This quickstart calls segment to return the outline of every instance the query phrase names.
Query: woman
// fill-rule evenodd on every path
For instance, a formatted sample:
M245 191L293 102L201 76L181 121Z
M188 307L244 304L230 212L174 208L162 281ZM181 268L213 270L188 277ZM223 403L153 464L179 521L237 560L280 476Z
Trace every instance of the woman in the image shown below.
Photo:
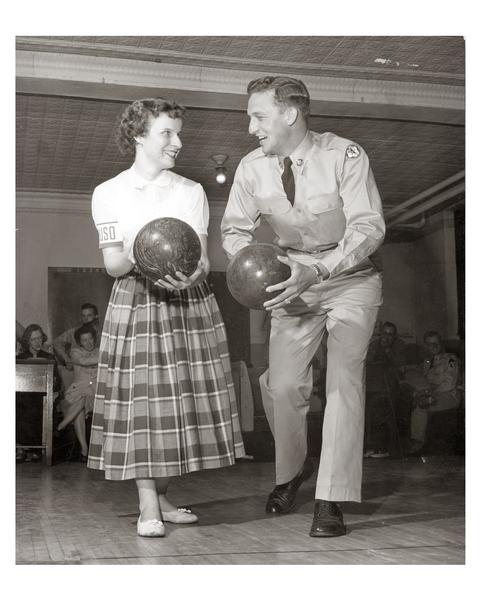
M94 189L92 205L93 217L99 232L100 246L107 272L116 278L112 291L101 338L98 377L88 463L88 467L104 470L106 479L121 480L135 478L139 497L140 514L137 524L137 535L159 537L165 534L164 522L191 523L199 519L189 511L172 506L166 495L170 477L203 469L231 465L244 454L236 406L224 325L215 300L205 280L209 270L207 251L208 206L202 186L170 171L182 146L180 136L185 108L159 98L134 101L124 112L119 128L117 140L121 149L133 152L135 157L132 167ZM132 247L136 234L143 225L157 217L174 217L185 221L197 231L202 245L202 255L197 270L189 277L180 273L155 282L148 280L135 268Z
M21 393L17 395L16 406L16 436L18 444L22 446L39 445L42 438L42 406L38 399L38 394L33 393ZM42 349L47 340L47 336L39 324L30 324L25 329L20 339L22 350L16 354L16 360L26 360L30 359L54 361L54 379L53 384L54 396L56 397L61 386L60 379L54 355ZM32 451L26 454L23 449L19 448L16 454L17 461L30 460L39 460L42 454Z
M56 429L60 431L73 422L75 433L80 446L80 462L87 463L88 447L86 436L85 416L92 412L95 393L99 352L96 346L96 331L90 324L86 324L75 331L74 338L78 346L74 346L71 350L70 358L74 372L74 380L66 392L64 398L60 403L60 409L64 417Z
M55 361L55 356L44 350L43 347L47 340L47 336L39 324L30 324L25 329L21 338L22 352L16 356L17 358L22 360L27 359L36 358Z

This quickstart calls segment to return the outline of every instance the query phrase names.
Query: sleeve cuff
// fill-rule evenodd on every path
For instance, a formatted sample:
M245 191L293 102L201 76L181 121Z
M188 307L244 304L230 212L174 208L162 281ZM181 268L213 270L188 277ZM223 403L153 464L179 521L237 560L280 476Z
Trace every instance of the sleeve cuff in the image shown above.
M309 266L315 271L317 278L318 282L327 280L330 276L330 272L328 270L322 263L318 262L317 262Z

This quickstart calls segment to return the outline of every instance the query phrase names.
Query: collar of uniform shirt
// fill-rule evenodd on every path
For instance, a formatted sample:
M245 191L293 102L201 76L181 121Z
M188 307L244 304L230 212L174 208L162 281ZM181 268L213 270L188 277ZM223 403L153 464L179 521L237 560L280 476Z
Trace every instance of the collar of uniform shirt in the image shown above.
M147 180L140 175L136 169L134 164L132 165L129 171L130 179L134 188L142 190L148 185L154 185L159 187L163 187L167 186L170 182L171 177L170 175L170 171L164 169L154 180Z
M307 131L306 135L300 143L290 155L293 167L301 173L303 173L308 157L313 147L313 137L310 131ZM285 157L279 157L278 158L279 164L282 169L283 163Z

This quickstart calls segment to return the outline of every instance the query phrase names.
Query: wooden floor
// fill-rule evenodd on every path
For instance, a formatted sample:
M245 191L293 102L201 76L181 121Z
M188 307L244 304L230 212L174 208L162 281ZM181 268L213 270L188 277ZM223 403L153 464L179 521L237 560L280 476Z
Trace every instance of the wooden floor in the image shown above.
M298 510L293 514L277 517L264 513L264 504L273 482L273 463L244 461L230 468L201 472L172 480L170 498L178 504L189 504L200 517L200 524L187 526L167 524L166 538L147 539L136 536L137 499L134 481L110 482L104 480L101 473L92 471L79 463L61 463L49 468L37 463L17 464L17 564L227 564L298 564L464 564L464 460L458 456L436 456L423 460L366 459L364 467L364 503L341 503L349 533L341 538L315 539L308 536L313 508L314 478L304 484L298 495Z

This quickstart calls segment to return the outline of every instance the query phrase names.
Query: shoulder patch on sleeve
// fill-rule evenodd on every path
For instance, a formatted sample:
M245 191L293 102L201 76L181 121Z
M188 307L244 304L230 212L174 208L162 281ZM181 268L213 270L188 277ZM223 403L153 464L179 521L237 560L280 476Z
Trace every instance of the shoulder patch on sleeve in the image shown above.
M451 368L455 367L457 363L457 361L455 357L451 355L450 355L448 359L448 366Z
M347 159L352 159L357 158L360 154L360 150L358 146L354 144L350 144L346 149L345 155Z

